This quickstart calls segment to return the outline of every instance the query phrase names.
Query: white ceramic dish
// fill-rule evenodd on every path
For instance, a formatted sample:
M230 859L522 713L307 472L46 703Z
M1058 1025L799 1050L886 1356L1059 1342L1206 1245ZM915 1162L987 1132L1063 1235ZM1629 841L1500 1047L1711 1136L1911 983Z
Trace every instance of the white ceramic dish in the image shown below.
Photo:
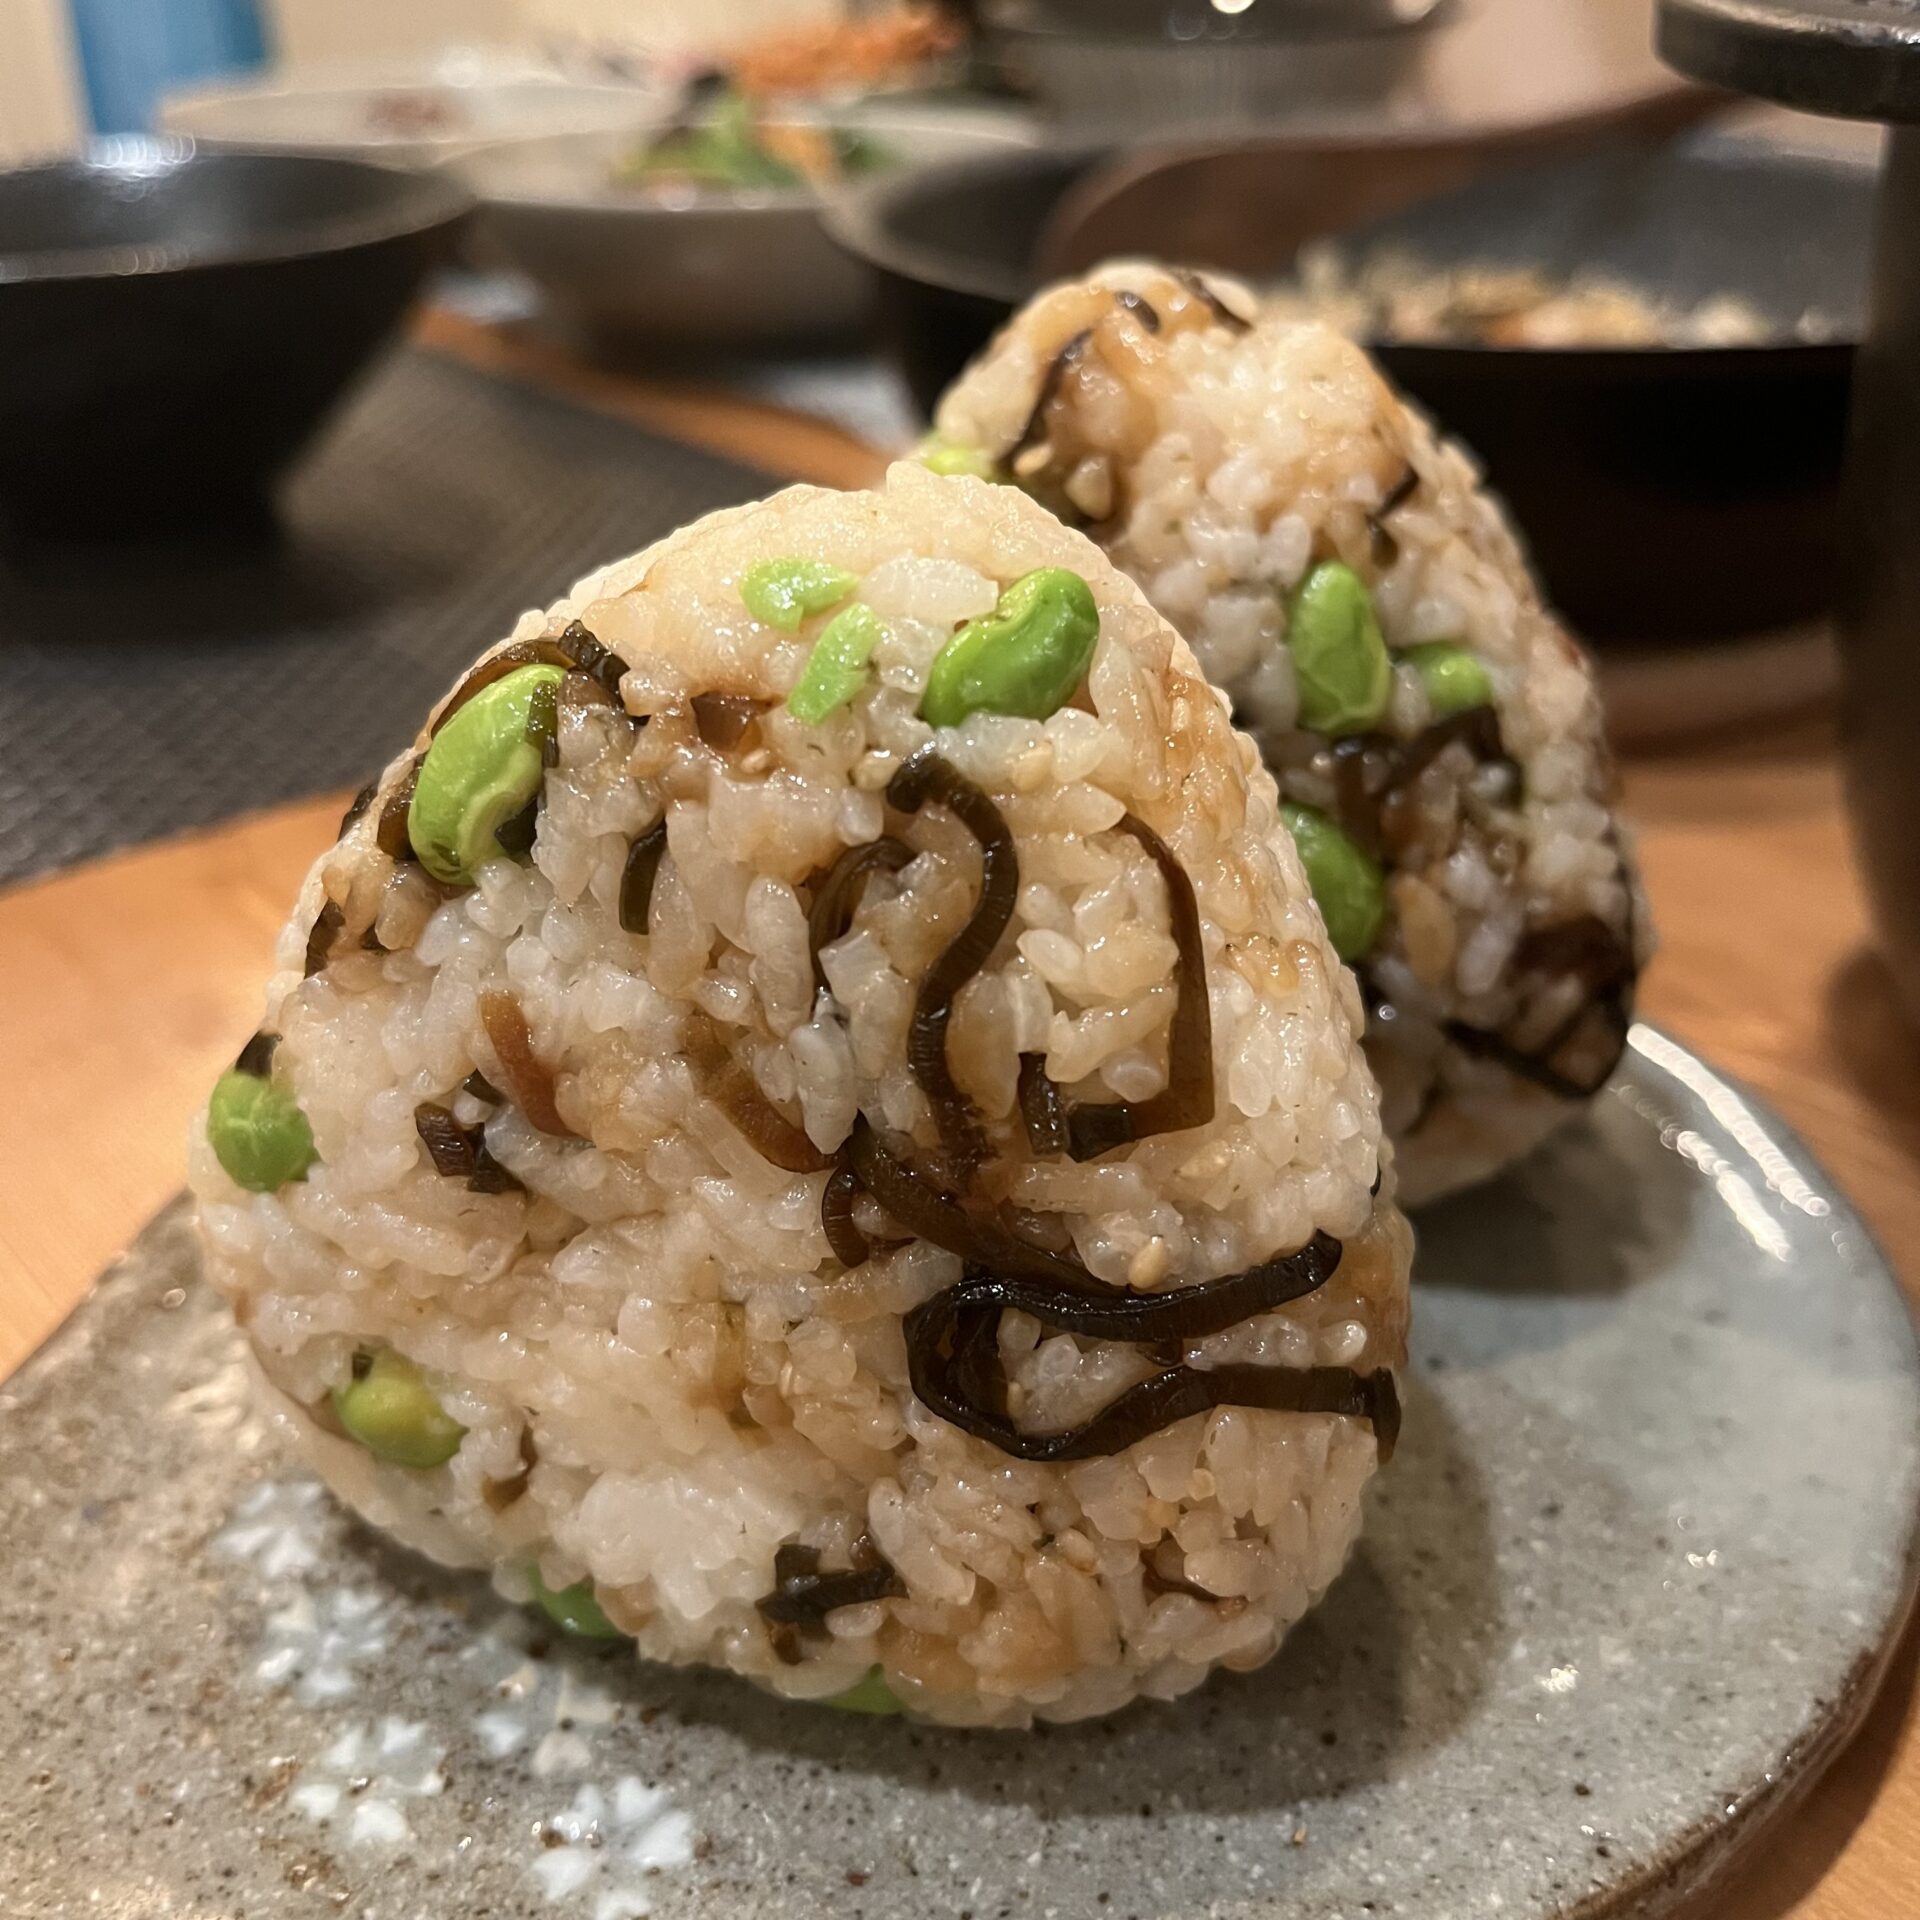
M640 82L603 83L569 79L530 60L487 54L451 55L426 67L367 64L327 66L199 87L168 98L158 114L162 130L191 137L205 146L247 150L324 153L401 165L434 165L492 143L564 133L599 133L629 139L660 123L672 108L672 89Z

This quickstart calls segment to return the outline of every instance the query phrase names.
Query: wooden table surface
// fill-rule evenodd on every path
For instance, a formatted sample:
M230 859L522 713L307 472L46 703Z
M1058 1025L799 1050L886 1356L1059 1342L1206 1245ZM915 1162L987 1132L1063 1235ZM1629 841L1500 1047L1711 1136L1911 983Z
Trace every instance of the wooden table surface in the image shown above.
M332 837L344 796L332 794L0 892L0 1067L0 1376L50 1332L96 1274L181 1183L184 1123L207 1086L254 1026L272 942L307 863ZM1920 1049L1899 1024L1875 960L1844 826L1829 730L1816 718L1790 729L1630 762L1624 778L1663 945L1643 988L1642 1011L1758 1090L1799 1129L1851 1193L1912 1288L1920 1270ZM1763 1837L1733 1879L1691 1909L1688 1920L1902 1920L1920 1914L1920 1718L1912 1634L1863 1734L1804 1804ZM542 380L638 421L785 473L842 486L877 473L879 456L838 429L731 397L589 373L559 354L436 316L422 328L432 342L497 370Z

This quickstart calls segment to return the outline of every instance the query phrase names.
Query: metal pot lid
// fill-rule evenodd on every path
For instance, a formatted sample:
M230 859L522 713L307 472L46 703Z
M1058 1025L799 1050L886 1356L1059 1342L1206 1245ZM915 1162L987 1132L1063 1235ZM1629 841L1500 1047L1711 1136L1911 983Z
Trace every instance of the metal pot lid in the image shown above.
M1660 0L1655 43L1663 59L1682 72L1708 83L1812 112L1892 122L1920 122L1920 8L1911 0Z

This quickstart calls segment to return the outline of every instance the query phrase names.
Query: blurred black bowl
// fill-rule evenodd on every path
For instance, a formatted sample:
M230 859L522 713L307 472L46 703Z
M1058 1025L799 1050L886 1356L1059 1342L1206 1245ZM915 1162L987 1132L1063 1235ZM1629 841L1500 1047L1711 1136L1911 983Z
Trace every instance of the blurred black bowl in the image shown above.
M430 269L445 257L470 207L464 191L448 179L323 157L196 152L189 141L104 141L86 157L0 173L0 531L19 539L111 537L262 524L271 487L400 318Z
M1588 637L1658 641L1756 632L1825 613L1833 595L1840 473L1854 344L1859 336L1872 213L1873 172L1846 160L1698 134L1655 151L1607 149L1485 180L1350 237L1353 257L1390 245L1437 269L1482 264L1596 273L1683 308L1726 294L1755 309L1781 337L1774 344L1715 347L1546 348L1369 343L1394 380L1475 451L1512 509L1557 606ZM1102 156L1058 149L934 167L860 191L829 216L836 239L881 272L883 327L917 401L926 409L1034 285L1029 262L1052 207ZM1812 309L1832 324L1828 339L1797 341L1792 329Z

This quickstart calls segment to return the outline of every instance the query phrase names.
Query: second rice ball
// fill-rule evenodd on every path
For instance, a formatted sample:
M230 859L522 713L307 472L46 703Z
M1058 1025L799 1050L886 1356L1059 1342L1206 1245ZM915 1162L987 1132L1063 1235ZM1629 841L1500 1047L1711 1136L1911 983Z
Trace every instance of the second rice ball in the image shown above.
M1625 1042L1637 974L1651 947L1650 926L1613 809L1613 778L1591 666L1543 602L1512 532L1466 456L1387 386L1359 346L1324 326L1260 308L1246 289L1224 278L1124 261L1035 297L955 384L939 408L929 462L1016 483L1095 538L1179 629L1267 756L1335 943L1358 972L1369 1008L1368 1042L1409 1203L1434 1197L1494 1173L1572 1115L1607 1080Z

